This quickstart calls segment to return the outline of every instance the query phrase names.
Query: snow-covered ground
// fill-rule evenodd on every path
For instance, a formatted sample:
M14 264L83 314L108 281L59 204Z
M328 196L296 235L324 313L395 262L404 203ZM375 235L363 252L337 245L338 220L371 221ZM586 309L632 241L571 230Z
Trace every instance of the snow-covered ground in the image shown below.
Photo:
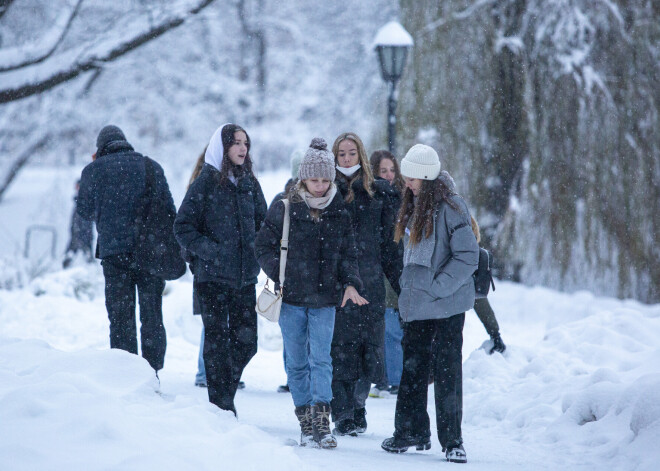
M163 303L168 346L159 393L152 370L143 358L109 348L107 315L104 308L103 279L99 265L78 265L68 270L51 272L25 283L23 288L0 290L0 470L230 470L383 469L416 470L458 465L445 463L434 433L432 450L393 455L380 450L380 442L392 434L395 397L367 400L369 430L363 437L340 437L337 450L303 449L287 444L299 436L290 395L276 393L277 386L285 382L278 326L259 319L259 350L243 374L247 387L237 394L238 419L208 404L206 390L193 386L202 321L192 314L190 275L167 285ZM622 469L657 470L660 458L660 306L600 297L584 292L565 294L539 287L531 288L501 281L490 298L508 348L504 355L488 355L480 348L487 336L474 312L467 313L464 334L464 408L463 431L469 463L463 468L479 470L542 469ZM43 198L53 188L30 184L31 192L12 191L0 207L0 218L37 223L42 216L59 210L68 217L68 208L59 206L55 198ZM268 201L285 183L287 172L260 175ZM6 237L17 237L21 230L5 226ZM180 203L181 193L177 186L174 200ZM432 386L428 411L433 414ZM34 200L46 207L38 212Z

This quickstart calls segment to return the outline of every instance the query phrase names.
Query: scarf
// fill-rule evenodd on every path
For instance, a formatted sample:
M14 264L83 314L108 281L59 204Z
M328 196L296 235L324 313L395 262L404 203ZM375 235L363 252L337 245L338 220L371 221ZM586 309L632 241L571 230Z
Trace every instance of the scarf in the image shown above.
M336 167L336 169L348 178L350 179L361 168L361 166L359 163L349 168L340 167L338 164Z
M333 183L331 183L330 187L324 196L319 197L315 197L310 193L302 187L297 190L298 194L305 202L310 209L315 209L322 210L328 207L332 201L337 191L337 186Z

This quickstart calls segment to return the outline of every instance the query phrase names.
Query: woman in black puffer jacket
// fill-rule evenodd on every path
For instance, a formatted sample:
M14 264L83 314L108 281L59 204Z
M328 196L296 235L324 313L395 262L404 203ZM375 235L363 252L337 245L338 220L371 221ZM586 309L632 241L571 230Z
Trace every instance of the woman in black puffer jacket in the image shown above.
M337 434L354 436L367 430L365 403L372 383L381 379L384 373L385 297L384 274L398 293L399 289L398 281L402 268L402 253L394 238L395 215L399 205L399 197L386 180L374 180L363 143L355 133L344 133L337 138L333 146L337 167L337 177L335 182L351 215L358 251L358 266L364 289L363 294L369 301L369 305L357 306L350 304L337 311L332 349L333 367L333 416Z
M254 252L255 236L265 217L266 203L260 186L251 169L250 142L246 131L234 124L227 124L218 129L212 137L205 155L206 162L199 176L189 188L178 212L174 227L176 237L181 246L193 256L194 288L199 300L204 328L204 362L206 368L209 400L221 408L235 413L234 397L243 370L257 350L256 294L255 289L259 267Z
M334 448L338 444L330 429L330 402L333 396L332 383L333 368L330 352L334 326L336 308L350 302L360 305L368 302L357 293L362 288L357 265L357 253L350 215L339 192L332 181L335 176L334 159L323 139L315 138L305 155L299 169L299 181L288 193L290 226L282 305L279 319L284 345L288 383L301 429L301 445L309 444L313 441L323 448ZM269 209L266 220L257 237L256 250L261 267L270 279L279 284L280 258L280 246L285 208L283 201L277 201Z

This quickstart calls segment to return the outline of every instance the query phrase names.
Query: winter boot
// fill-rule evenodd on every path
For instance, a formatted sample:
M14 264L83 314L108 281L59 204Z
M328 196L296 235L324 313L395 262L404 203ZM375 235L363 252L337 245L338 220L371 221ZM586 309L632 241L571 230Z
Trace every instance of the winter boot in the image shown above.
M335 428L333 432L335 435L344 436L349 435L347 436L352 436L357 437L358 433L354 419L347 419L339 420L335 422Z
M278 386L277 391L279 393L290 393L290 389L288 384L286 384Z
M495 352L503 353L506 349L506 347L501 338L500 334L498 333L491 337L491 339L493 342L493 347L490 349L489 354L493 354Z
M415 446L418 451L429 450L431 447L431 442L429 437L415 437L410 436L402 438L392 437L385 439L380 446L386 451L393 453L402 453L407 451L409 447Z
M355 409L354 413L354 417L355 429L358 434L365 433L367 429L366 412L366 408L362 408L358 409Z
M467 463L467 458L466 453L461 443L460 445L456 445L448 447L445 454L447 461L457 463Z
M314 433L312 421L312 415L311 406L308 405L304 406L296 407L295 412L300 424L301 429L301 433L300 446L306 446L315 442L314 437Z
M315 440L321 448L336 448L337 444L336 438L332 434L330 428L330 422L331 406L327 403L319 403L312 406L312 419L314 435Z

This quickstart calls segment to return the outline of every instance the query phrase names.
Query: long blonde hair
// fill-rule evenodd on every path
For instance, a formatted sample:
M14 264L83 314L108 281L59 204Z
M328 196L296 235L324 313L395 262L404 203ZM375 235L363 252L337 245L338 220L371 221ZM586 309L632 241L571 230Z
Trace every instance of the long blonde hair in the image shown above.
M346 179L348 184L348 191L345 197L345 202L350 203L354 198L354 193L352 189L352 182L361 174L363 182L363 187L370 197L373 197L373 189L372 189L374 178L364 145L360 138L355 133L347 132L338 136L335 141L332 148L333 155L335 156L335 166L338 162L337 157L340 143L345 140L351 140L356 146L358 151L359 161L361 168L354 177L349 180L339 172L337 172L337 177Z

